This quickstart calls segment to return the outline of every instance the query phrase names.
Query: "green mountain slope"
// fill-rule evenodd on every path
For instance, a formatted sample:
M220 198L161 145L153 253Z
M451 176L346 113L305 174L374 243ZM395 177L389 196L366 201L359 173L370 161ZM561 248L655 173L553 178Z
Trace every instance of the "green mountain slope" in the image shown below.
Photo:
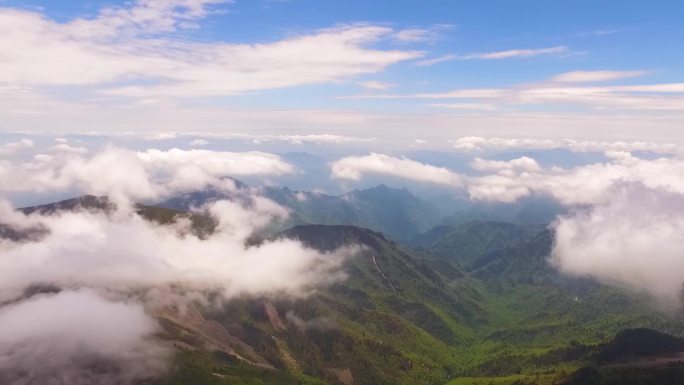
M681 333L682 327L678 321L652 311L643 300L586 280L572 280L560 276L548 266L542 256L550 246L548 231L531 236L516 244L497 251L497 257L482 268L467 273L452 265L457 274L444 274L445 269L435 269L438 257L426 251L418 253L386 239L380 233L348 226L307 225L289 229L282 235L299 239L311 247L327 251L346 244L363 244L358 255L346 263L348 279L305 299L254 300L244 299L205 316L220 320L227 330L246 328L257 334L271 336L270 347L255 349L266 352L265 359L276 371L318 379L333 384L463 384L480 382L546 384L557 383L594 358L600 344L624 328L645 326ZM232 370L229 365L221 369L228 373Z
M411 243L416 246L426 248L442 258L455 261L469 271L487 263L481 259L492 252L513 244L541 229L537 226L524 226L505 222L479 221L474 221L456 225L441 225L413 238Z
M484 312L478 305L478 293L466 284L452 283L422 262L413 258L397 245L385 239L381 234L349 226L327 226L309 225L287 230L282 236L297 238L311 247L327 250L350 244L361 245L359 253L344 265L349 279L305 299L249 299L234 301L221 310L205 311L203 318L217 322L234 338L239 338L257 354L252 360L292 374L318 378L330 383L344 383L348 378L354 384L436 384L446 382L456 370L457 346L467 346L472 339L472 330L479 322L485 322ZM170 324L193 333L199 333L181 319L168 317ZM228 364L222 370L230 374L234 367ZM237 348L242 343L233 343L226 353Z

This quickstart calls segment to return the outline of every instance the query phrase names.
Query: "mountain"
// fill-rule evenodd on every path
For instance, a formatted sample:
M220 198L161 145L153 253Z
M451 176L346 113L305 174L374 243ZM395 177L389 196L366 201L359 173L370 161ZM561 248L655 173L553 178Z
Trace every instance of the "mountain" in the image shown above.
M546 263L543 254L550 249L550 234L546 231L528 236L497 251L495 258L484 266L467 272L424 249L418 252L388 239L376 232L351 226L303 225L286 230L280 236L298 239L310 247L326 251L345 245L361 245L359 253L344 265L348 280L333 285L306 299L243 299L204 313L205 318L220 323L224 329L260 355L252 365L269 365L271 375L297 376L302 383L316 379L332 384L427 384L518 383L548 385L560 382L596 356L599 347L611 336L627 327L650 327L681 333L684 329L679 321L652 311L645 300L589 281L562 278ZM190 357L204 354L210 368L228 376L240 373L246 363L218 361L200 345ZM187 355L178 365L189 365Z
M405 241L417 234L427 230L440 222L444 216L434 206L410 193L408 190L391 188L384 185L364 190L355 190L339 196L328 195L316 192L293 191L287 188L264 187L259 190L262 195L289 209L291 214L287 222L281 226L281 229L303 224L326 224L333 225L342 224L362 227L381 232L392 239ZM235 199L250 187L236 180L237 191L232 194L210 189L191 193L161 202L156 206L177 210L186 211L210 201L220 199Z
M170 224L182 218L189 218L193 224L192 228L195 233L201 237L213 231L215 223L212 219L205 216L168 208L150 205L140 204L134 204L136 212L144 218L162 224ZM42 215L49 215L64 211L85 210L98 212L102 211L107 212L114 209L114 204L106 196L99 196L86 195L51 203L40 205L21 208L18 210L28 215L35 213L39 213ZM24 238L30 239L38 237L45 234L45 229L37 228L25 230L17 230L12 227L2 223L0 218L0 238L19 239Z
M565 383L569 385L601 384L606 385L680 385L684 376L684 339L647 328L625 329L607 343L596 348L597 352L591 366L587 366L579 369L570 376Z
M519 241L540 229L532 226L525 226L504 222L482 221L473 221L457 225L439 225L428 231L413 238L410 243L415 246L427 248L440 257L456 261L467 270L472 270L484 264L481 257Z
M558 215L566 213L568 209L550 197L542 196L532 196L522 198L514 203L506 203L479 201L470 201L467 197L459 199L453 199L452 204L453 208L450 215L444 218L441 224L448 225L457 225L475 221L494 221L521 224L526 224L546 225L555 220Z
M265 195L280 204L291 209L302 223L319 224L345 224L368 228L382 233L395 240L408 240L417 233L427 230L439 222L442 218L440 212L433 206L412 194L408 190L391 188L384 185L380 185L369 189L361 190L355 190L340 196L330 196L322 194L302 192L294 192L288 189L265 189Z
M684 339L646 328L639 328L635 329L627 329L620 332L607 344L602 348L600 353L597 358L597 362L604 364L609 363L622 362L650 356L665 355L684 352Z
M177 372L171 374L164 384L177 384L185 376L184 371L199 360L208 360L214 373L229 376L241 371L247 364L307 381L316 378L331 384L437 384L446 382L457 369L453 366L458 346L468 344L472 337L469 329L485 320L483 311L478 304L478 293L465 283L452 282L420 261L415 259L403 248L375 232L350 226L305 225L286 230L281 236L298 239L307 245L326 251L345 245L358 245L360 251L344 265L349 278L305 299L244 299L233 301L221 309L196 309L204 321L188 321L178 315L162 315L169 334L177 336L185 334L206 336L210 334L204 325L211 324L214 334L222 335L225 343L218 352L203 338L185 338L194 350L180 354ZM196 320L199 316L187 317Z
M27 215L29 214L38 213L42 215L53 214L59 211L70 211L78 209L95 210L108 210L112 208L112 204L107 197L101 197L88 195L78 197L41 205L21 208L20 211Z
M322 288L306 297L242 297L216 305L192 304L182 312L172 307L159 309L155 314L164 331L158 336L176 348L171 371L153 385L210 384L339 384L347 385L394 384L458 385L473 384L582 384L619 382L585 382L626 378L624 373L643 374L646 369L633 365L618 373L612 362L633 362L635 356L676 352L681 340L661 334L683 335L684 327L679 319L653 310L647 299L585 279L563 277L546 262L553 243L553 234L541 226L489 221L475 221L413 234L416 246L406 246L379 231L348 225L301 224L270 236L297 239L312 248L327 252L342 246L357 247L357 253L342 265L347 279ZM158 223L170 223L180 217L191 217L198 231L211 231L211 221L180 210L138 204L138 214ZM110 203L105 198L87 197L24 209L49 213L80 208L106 210ZM368 193L358 192L365 202L386 195L382 186ZM679 373L674 369L650 378L671 379ZM277 188L287 198L297 193Z

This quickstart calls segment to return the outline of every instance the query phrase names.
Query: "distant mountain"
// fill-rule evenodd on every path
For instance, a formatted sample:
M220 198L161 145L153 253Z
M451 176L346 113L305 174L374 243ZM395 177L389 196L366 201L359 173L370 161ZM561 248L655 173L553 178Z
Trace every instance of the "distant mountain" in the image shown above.
M519 283L533 283L537 284L554 282L565 279L553 268L548 263L548 258L551 253L553 242L553 233L542 226L530 224L526 225L503 222L491 222L475 221L457 225L440 225L412 239L413 246L426 249L436 256L459 265L472 276L485 281L503 281Z
M392 239L405 241L437 224L442 218L441 213L433 206L412 194L408 190L391 188L384 185L380 185L366 190L355 190L340 196L332 196L321 194L305 192L294 192L286 188L280 189L265 189L265 195L280 204L291 209L295 214L298 220L303 223L320 224L339 224L359 226L381 232Z
M405 241L418 234L427 230L441 221L444 216L434 206L410 193L408 190L391 188L384 185L364 190L355 190L339 196L328 195L316 192L293 191L287 188L264 187L260 189L262 195L291 210L291 216L282 228L303 224L349 225L367 228L381 232L392 239ZM223 198L233 198L249 187L240 181L236 182L238 189L237 193L226 193L211 189L190 193L161 202L158 206L177 210L186 211L194 206L199 206L207 202Z
M520 199L513 203L508 203L477 201L471 201L466 198L454 199L452 203L453 209L451 210L452 214L448 216L443 220L442 224L447 225L457 225L474 221L489 221L506 222L520 224L530 224L545 225L551 223L558 215L566 213L568 208L560 204L555 200L550 197L538 196L533 196ZM447 205L444 202L442 206Z
M541 227L533 226L524 226L505 222L481 221L474 221L456 225L441 225L415 237L411 241L411 245L427 248L440 257L454 261L469 271L479 267L486 263L482 258L497 250L505 248L541 230Z

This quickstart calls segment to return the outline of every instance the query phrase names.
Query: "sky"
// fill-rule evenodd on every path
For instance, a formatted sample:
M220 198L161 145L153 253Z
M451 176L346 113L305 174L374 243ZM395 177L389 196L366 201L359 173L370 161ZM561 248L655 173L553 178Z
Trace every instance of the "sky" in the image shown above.
M445 148L459 138L467 136L682 143L680 127L684 117L684 54L677 44L684 38L684 28L680 20L684 5L675 1L642 2L638 1L441 1L174 0L101 1L60 2L33 0L0 0L0 133L88 134L110 136L184 135L218 137L280 135L333 135L338 140L372 140L392 148Z

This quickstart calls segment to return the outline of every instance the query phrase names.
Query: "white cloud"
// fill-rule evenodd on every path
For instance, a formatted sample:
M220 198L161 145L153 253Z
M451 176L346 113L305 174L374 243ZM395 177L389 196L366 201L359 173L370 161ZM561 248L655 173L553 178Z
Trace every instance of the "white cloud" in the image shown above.
M480 103L436 103L434 104L429 104L428 107L434 107L451 109L462 110L469 110L490 111L498 109L494 104Z
M364 88L372 90L384 90L392 88L396 86L396 84L392 83L383 82L377 81L367 81L365 82L360 82L359 85L360 85Z
M406 29L398 31L394 36L396 40L407 43L417 42L421 42L430 41L435 39L435 35L434 31L428 29L414 28L412 29Z
M377 138L369 137L342 135L327 133L303 134L288 133L286 134L264 134L240 132L188 131L170 134L164 132L149 134L143 134L136 132L129 132L112 134L105 132L90 132L89 135L120 137L124 137L141 138L147 140L172 139L186 137L198 137L188 143L193 147L201 147L211 143L208 139L231 140L243 140L250 141L254 143L281 142L292 144L339 144L373 142Z
M559 74L539 83L530 83L511 86L507 88L491 88L485 89L467 88L438 92L406 94L367 94L344 96L340 99L487 99L486 108L499 109L509 114L516 109L563 107L586 108L588 113L594 113L605 110L612 110L631 113L643 120L643 111L657 111L677 116L684 108L684 91L684 83L597 86L592 84L584 84L642 76L649 72L643 71L606 71L575 71ZM480 103L436 103L427 106L454 109L466 109L460 107L471 105L476 106ZM557 116L560 120L562 114L558 112Z
M0 145L0 156L8 156L13 155L19 153L23 151L32 149L35 145L33 141L29 139L22 139L15 142L10 142Z
M565 87L543 86L522 89L511 95L510 103L525 105L533 104L564 105L575 105L586 106L593 109L612 109L632 111L645 110L660 110L665 111L670 110L678 114L684 107L684 98L679 96L645 95L636 95L632 92L639 89L615 87ZM656 89L667 87L671 85L647 85L648 88Z
M413 97L423 99L448 99L452 98L459 99L493 99L502 97L506 95L506 90L487 88L482 88L480 89L466 89L435 93L422 93L414 95Z
M206 207L207 213L217 221L216 233L202 239L188 232L189 223L180 222L175 226L161 227L142 218L125 206L110 215L86 212L70 212L47 216L32 216L27 219L48 229L50 233L38 242L4 244L0 290L4 299L11 299L33 284L39 283L77 289L81 287L124 291L180 284L187 289L202 291L209 290L219 291L226 298L247 294L287 293L293 295L301 294L341 277L334 272L339 266L341 259L304 248L299 242L287 240L269 241L259 246L249 247L245 246L248 237L277 218L282 218L288 214L282 207L267 199L256 196L249 198L247 207L239 202L218 201Z
M144 312L141 305L123 301L117 302L105 299L90 290L79 290L37 296L21 302L0 307L0 363L0 382L7 384L20 384L35 383L46 384L61 383L56 378L67 379L71 385L112 384L130 385L154 378L167 368L166 360L170 352L166 348L152 342L159 328L156 322Z
M364 94L339 97L342 99L449 99L453 98L458 99L494 99L504 97L507 93L507 91L503 89L483 88L479 88L475 89L464 89L433 93L420 93L407 95L395 94Z
M52 152L56 152L76 154L85 154L89 151L84 147L72 146L66 138L55 138L55 145L48 149Z
M436 57L430 59L420 60L416 62L416 65L421 66L430 66L444 62L448 62L451 61L456 60L460 57L459 56L455 54L449 54L445 55Z
M550 79L552 82L571 83L598 82L622 79L642 76L648 73L647 71L607 71L575 71L563 73L554 76Z
M364 174L374 174L394 176L421 182L426 182L454 186L459 186L461 183L461 176L445 168L429 165L405 158L397 158L382 154L372 153L365 156L352 156L343 158L333 162L331 166L332 172L332 177L340 179L357 180L361 179Z
M75 190L85 194L102 195L108 194L113 199L154 199L174 193L203 188L210 185L221 188L231 188L232 182L223 178L230 176L253 175L280 175L294 172L294 167L274 154L259 152L228 152L201 150L187 150L173 149L162 151L154 149L138 152L109 147L90 156L71 151L54 153L54 155L38 154L28 161L12 162L8 160L0 161L0 192L61 192Z
M592 277L602 282L648 293L667 305L679 307L684 289L684 260L681 253L684 243L684 159L678 157L651 159L640 159L623 150L610 150L606 154L610 161L569 168L542 168L533 158L523 157L507 161L494 161L477 158L471 164L482 176L455 176L448 170L410 160L375 154L363 157L347 157L333 164L333 177L356 180L367 174L381 174L466 188L472 199L505 202L512 202L532 194L546 195L572 208L570 213L558 219L552 226L556 237L550 262L562 272L571 275ZM455 179L463 183L449 183Z
M454 26L450 24L437 24L427 28L410 28L398 30L393 37L396 41L403 43L435 42L441 38L443 33L454 28Z
M615 150L607 152L610 161L603 163L596 163L570 168L543 168L531 157L523 157L507 161L494 161L477 158L470 165L482 174L474 176L461 175L447 169L405 158L398 158L376 153L364 156L354 156L346 157L332 163L332 177L340 179L359 180L367 174L394 176L410 180L441 184L457 188L465 188L473 200L513 202L523 197L535 194L547 195L566 205L592 205L601 204L611 199L610 191L612 187L621 183L640 183L648 188L657 189L668 192L684 194L684 160L677 158L640 159L625 151Z
M326 134L281 134L277 135L263 134L220 134L212 135L210 136L228 139L246 139L260 142L286 142L292 144L301 144L305 143L322 144L333 144L356 143L370 142L375 141L375 138L367 137L357 137L324 133Z
M0 351L4 358L0 365L11 365L9 372L0 370L1 374L25 380L27 376L40 379L56 370L74 375L72 384L127 384L131 381L157 374L164 362L156 341L147 340L156 329L149 317L143 313L141 303L153 313L161 306L170 304L184 306L186 301L209 292L220 293L222 300L242 295L305 295L318 288L344 278L339 269L344 259L352 250L323 254L305 247L297 241L284 239L265 242L258 246L247 247L247 238L274 218L286 215L286 210L261 197L252 197L245 206L237 202L218 201L205 208L217 223L216 232L201 239L189 232L190 222L180 221L172 226L160 226L143 219L130 208L121 207L113 213L67 212L46 216L35 214L22 220L36 223L49 232L36 242L1 242L0 299L13 302L17 304L0 307ZM24 300L21 294L35 284L51 285L79 292L94 290L99 294L59 294L54 297ZM92 359L113 363L113 372L99 372L102 378L92 378ZM35 322L37 314L51 314L50 322ZM125 302L115 303L104 299L109 292ZM181 292L174 294L174 288L180 288ZM123 329L112 325L127 325Z
M152 134L146 136L145 139L150 140L165 140L174 139L178 137L178 134L174 132L161 132Z
M564 273L581 276L589 276L604 282L646 292L670 305L681 306L681 296L684 285L684 259L681 252L684 247L684 195L646 187L640 184L623 184L614 186L610 191L611 199L600 205L562 217L554 224L555 240L551 262Z
M684 162L681 158L639 159L625 151L611 151L606 154L612 161L564 169L560 168L542 169L536 161L527 157L506 161L474 160L471 166L488 174L478 177L461 177L472 199L511 202L532 194L548 195L565 204L574 207L570 214L561 217L551 226L556 236L550 262L563 273L578 276L587 276L608 284L648 293L665 305L680 309L684 283L684 259L681 252L684 246ZM357 157L347 161L332 174L349 179L357 179L368 173L399 176L413 180L427 180L437 183L448 180L449 170L440 170L439 176L429 175L435 167L406 159L399 159L375 154L368 157Z
M193 168L195 172L205 173L214 177L219 177L229 175L279 175L292 173L295 169L276 155L262 152L236 152L201 150L202 149L184 150L174 148L166 151L154 149L149 149L143 152L138 152L137 156L146 163L146 167L154 173L161 173L165 174L180 173L184 167Z
M33 134L62 132L91 134L116 137L123 134L145 136L150 128L161 127L197 138L230 138L263 136L278 137L298 133L303 136L323 132L356 139L349 144L368 142L375 138L395 150L416 138L416 127L420 127L421 137L429 140L433 148L447 148L449 139L460 136L504 137L510 136L558 139L571 137L594 141L648 141L684 144L684 139L678 133L684 115L676 110L660 111L656 114L645 110L587 109L575 106L573 111L555 111L553 106L545 106L546 111L536 111L533 105L527 110L516 110L514 105L504 105L493 111L467 111L447 109L443 111L398 109L392 112L364 109L233 109L225 107L209 107L167 106L158 108L144 107L140 109L90 108L72 104L61 106L41 106L49 115L16 115L9 112L16 106L4 103L0 95L0 108L8 113L4 117L5 126ZM499 104L499 100L487 99L487 104ZM51 125L44 125L47 116ZM242 135L230 135L231 130ZM565 108L564 104L558 104L559 108ZM486 96L484 92L477 93Z
M601 29L583 32L578 33L573 36L577 37L600 36L605 36L623 32L633 30L630 28L614 28L612 29Z
M417 61L415 65L422 66L431 66L436 64L450 61L465 60L496 60L514 58L523 58L553 54L562 54L568 52L568 48L564 46L555 46L557 47L552 47L536 49L516 49L483 53L475 53L462 55L454 54L449 54L428 59Z
M491 149L548 149L562 147L560 143L554 140L527 138L502 138L494 137L488 138L476 136L468 136L450 140L455 149L467 151Z
M619 91L634 92L641 92L664 93L684 93L684 83L665 83L661 84L648 84L644 85L622 86L615 87L615 89Z
M648 293L666 305L680 309L684 283L684 259L681 252L684 246L684 160L680 158L639 159L628 152L615 150L607 153L611 161L566 169L560 168L542 169L534 159L523 157L509 161L474 160L471 165L477 170L483 172L484 176L460 177L472 199L505 202L512 202L532 194L546 195L574 208L570 213L559 218L551 227L556 235L550 262L564 274L591 277L605 283ZM413 180L429 180L436 183L449 178L426 176L435 167L408 160L376 155L372 157L357 157L335 172L348 179L357 179L367 172L400 176Z
M510 138L469 136L450 140L454 148L463 151L502 150L511 149L567 149L574 152L591 152L624 151L630 152L637 151L647 151L665 154L674 154L679 152L679 146L669 143L659 143L639 141L628 142L620 141L615 142L585 141L569 139Z
M537 172L542 170L536 160L526 156L525 156L508 161L494 161L477 158L471 162L471 167L476 170L481 171L492 171L496 172L507 171L516 171Z
M87 35L98 38L108 38L121 35L154 34L188 28L196 28L194 21L204 18L210 11L210 6L229 3L233 0L136 0L128 7L106 7L100 10L99 14L94 19L77 19L69 23L68 26L72 33L78 36Z
M0 63L0 83L16 87L72 86L89 86L80 90L85 93L93 92L113 96L125 96L139 99L225 95L258 90L308 84L339 81L358 75L378 72L392 64L420 56L419 52L368 48L370 44L390 37L394 31L390 28L370 25L352 25L316 31L312 33L261 44L236 44L195 42L158 33L176 30L208 15L207 5L224 2L219 0L190 1L186 0L153 1L139 0L128 8L106 8L93 19L77 19L64 23L54 21L37 12L0 8L0 47L8 58Z
M492 60L514 58L522 58L552 54L560 54L568 52L568 48L564 46L556 46L554 47L536 49L516 49L484 53L477 53L460 56L457 58L460 60L468 60L479 59Z
M613 161L604 163L597 163L566 169L557 167L535 171L526 170L469 178L468 182L468 191L472 199L511 202L534 193L547 195L566 205L599 205L612 200L611 188L624 183L639 183L650 189L656 189L669 193L684 194L684 160L677 158L660 158L652 160L639 159L624 151L608 153Z

